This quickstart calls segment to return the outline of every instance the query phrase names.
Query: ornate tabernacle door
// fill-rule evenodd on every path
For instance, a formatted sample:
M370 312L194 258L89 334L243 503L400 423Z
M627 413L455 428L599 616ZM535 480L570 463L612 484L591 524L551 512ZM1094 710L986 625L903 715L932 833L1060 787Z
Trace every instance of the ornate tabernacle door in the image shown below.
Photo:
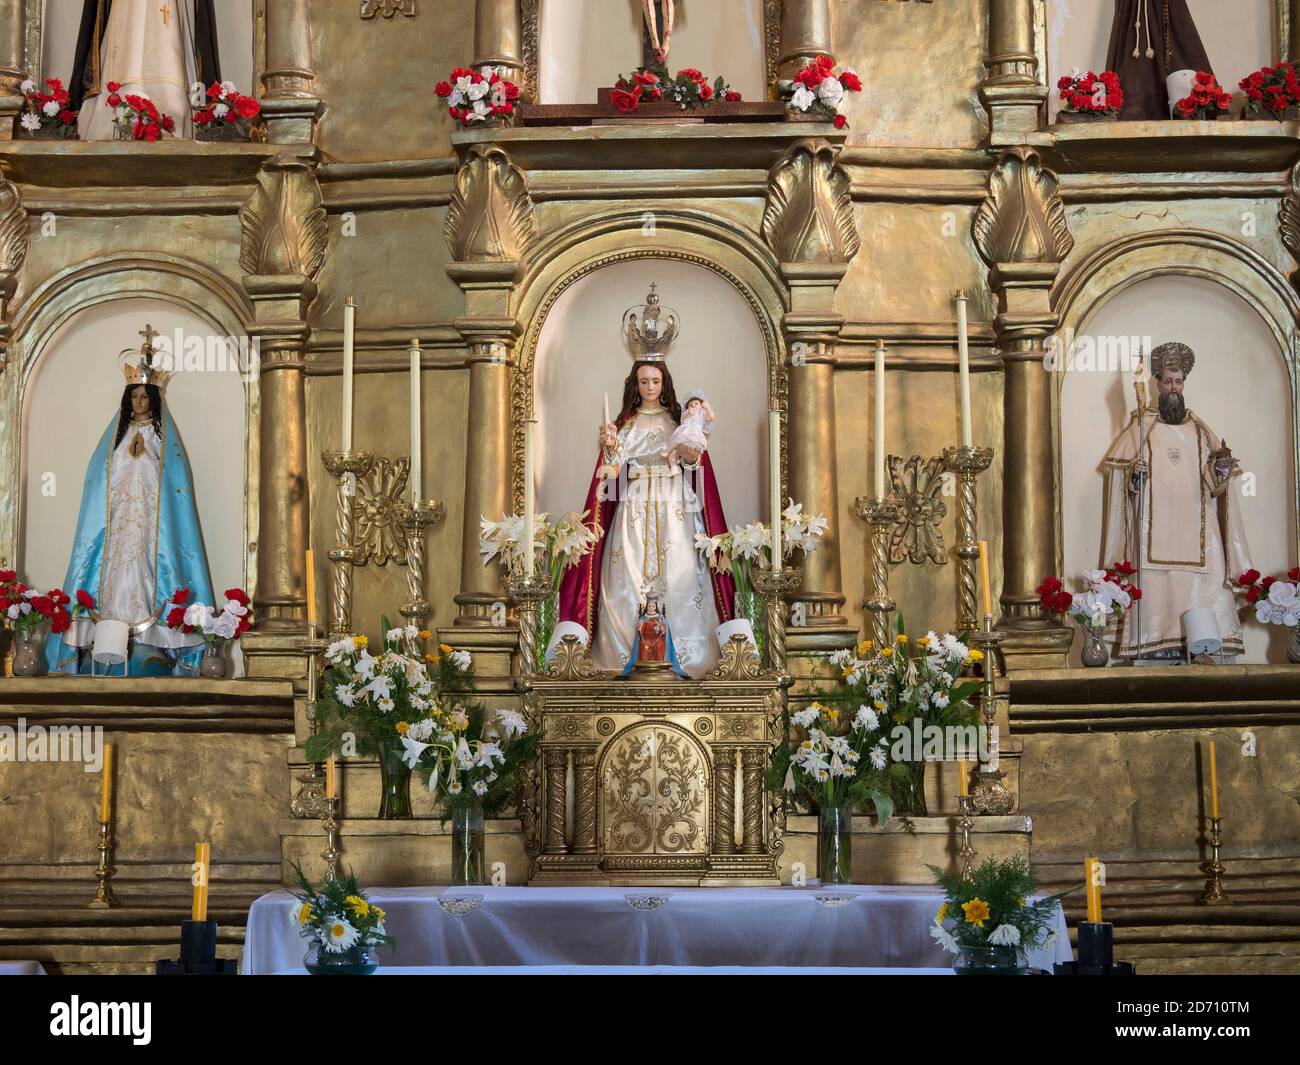
M596 670L582 646L569 636L561 645L550 670L534 678L527 704L542 734L539 761L528 782L525 829L533 865L531 882L661 885L775 884L784 823L784 803L762 787L773 744L783 739L782 692L777 678L759 668L757 658L742 637L725 650L718 668L702 681L626 678Z

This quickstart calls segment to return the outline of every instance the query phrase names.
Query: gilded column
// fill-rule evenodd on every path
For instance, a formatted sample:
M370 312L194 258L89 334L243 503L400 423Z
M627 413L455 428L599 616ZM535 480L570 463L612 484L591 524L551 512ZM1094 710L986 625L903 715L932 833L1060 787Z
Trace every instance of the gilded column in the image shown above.
M567 749L550 747L543 750L546 776L546 826L544 851L548 854L569 853L565 837Z
M860 247L850 194L850 177L835 160L840 148L826 139L812 138L793 144L769 173L767 201L761 225L761 235L778 260L789 295L789 309L781 321L787 354L784 369L788 384L788 496L803 504L805 514L824 514L831 523L821 548L803 560L802 588L793 595L788 642L793 651L829 650L852 645L856 632L844 618L840 553L843 529L848 524L838 496L835 405L835 344L844 320L835 307L836 289Z
M743 830L741 852L745 854L764 854L763 827L763 774L767 761L767 749L759 747L742 748L742 765L743 807L742 818Z
M595 746L574 748L574 799L575 805L573 854L593 854L597 852L597 774L596 770L597 752Z
M324 203L313 166L295 157L283 154L266 163L258 177L256 188L240 212L242 234L240 263L256 320L248 328L260 357L261 452L257 576L254 594L257 634L300 633L305 621L305 552L308 546L308 480L304 372L304 350L310 331L306 321L327 246ZM250 674L259 655L284 651L276 641L253 640L250 652Z
M525 79L523 72L521 11L519 0L476 0L473 66L491 65L504 70L504 77L521 85Z
M315 70L312 56L310 6L308 0L266 0L266 66L262 78L263 85L262 112L266 119L269 141L273 143L292 142L311 142L322 104L315 89Z
M1063 261L1073 246L1055 175L1042 167L1033 149L1017 148L1003 153L989 179L989 195L974 213L973 230L976 244L989 267L989 283L999 301L995 329L1004 364L1003 526L1002 531L1003 579L999 628L1005 634L1001 646L1009 670L1065 664L1073 632L1054 617L1043 613L1035 589L1043 576L1055 572L1060 500L1055 478L1051 409L1051 375L1046 366L1045 340L1059 322L1051 307L1051 289Z
M734 854L736 849L735 842L735 782L736 748L727 746L714 747L714 852L720 854Z
M14 119L23 106L24 98L19 87L28 74L26 70L26 0L0 0L0 140L12 140Z
M984 62L987 72L981 91L981 97L990 114L992 143L996 145L1017 134L1037 129L1047 92L1038 82L1034 35L1034 0L990 0L987 54Z
M778 64L778 76L783 79L791 78L807 61L821 55L833 55L829 0L784 0L781 13L781 40Z
M17 287L17 277L25 260L29 244L27 215L18 186L0 175L0 374L7 367L11 329L9 303Z

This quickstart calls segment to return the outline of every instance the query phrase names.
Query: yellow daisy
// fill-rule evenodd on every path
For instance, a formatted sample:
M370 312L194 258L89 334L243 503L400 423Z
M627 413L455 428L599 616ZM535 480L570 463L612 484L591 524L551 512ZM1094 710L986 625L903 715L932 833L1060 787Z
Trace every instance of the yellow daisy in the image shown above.
M439 660L440 655L432 654L425 654L424 658L427 662L436 664Z
M904 634L900 634L896 636L895 641L896 644L903 644L907 643L908 637Z
M971 649L969 652L969 660L974 663L982 662L984 658L983 652L977 649Z
M941 904L941 905L935 916L935 924L941 924L948 914L948 905L946 901Z
M418 634L419 638L424 640L428 640L433 638L433 634L427 629L421 629Z
M864 640L857 645L856 652L860 658L870 653L874 648L874 643L870 640Z
M962 904L966 922L981 928L990 915L989 904L978 897Z
M299 912L299 923L304 926L310 922L313 916L310 904L304 902Z
M395 729L399 735L404 736L406 735L410 727L409 723L405 721L401 721L395 725Z
M362 897L353 895L346 897L345 902L347 906L351 909L357 918L364 918L370 912L370 906Z
M368 637L364 635L360 635L353 638L354 639L355 646L359 648L368 648Z
M916 642L919 648L924 648L929 645L930 641L928 636L923 636L918 638Z
M886 647L881 649L881 655L888 657L893 655L894 651L893 647Z
M439 645L439 649L442 654L450 654L453 649L450 645L444 643Z

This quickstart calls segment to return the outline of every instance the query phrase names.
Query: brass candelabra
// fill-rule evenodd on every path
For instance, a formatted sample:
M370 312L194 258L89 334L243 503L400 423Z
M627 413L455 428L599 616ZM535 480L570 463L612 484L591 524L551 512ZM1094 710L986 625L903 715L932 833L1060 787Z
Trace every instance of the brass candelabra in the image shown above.
M977 573L979 550L977 527L977 479L979 474L990 467L994 454L991 448L967 446L945 448L944 459L947 469L955 473L958 480L958 504L956 518L957 542L953 551L958 560L959 584L958 608L958 626L960 631L972 631L977 625L976 605Z
M868 538L867 567L871 581L871 596L863 603L871 615L872 633L877 648L891 645L890 616L897 605L889 595L889 539L891 531L900 516L899 503L892 497L858 497L855 501L855 512L866 521L871 530Z
M334 568L333 610L330 634L334 640L350 634L352 625L352 583L355 554L355 531L354 504L356 496L356 479L368 472L373 462L373 455L360 451L322 451L322 459L327 470L338 482L336 514L336 545L328 554Z
M327 846L321 855L326 865L326 875L328 879L339 879L339 862L341 857L338 821L339 799L327 799L323 800L322 826L326 836Z
M969 795L959 796L959 806L960 816L958 826L961 833L961 846L959 852L959 857L961 864L961 875L963 879L969 881L973 878L974 864L977 853L973 845L972 836L974 825L973 812L973 797Z
M396 508L398 520L406 535L406 554L409 600L400 606L401 614L420 629L424 629L430 606L424 596L425 574L425 537L427 530L442 520L446 510L440 501L423 500L400 503Z
M787 676L786 621L786 597L802 585L802 568L795 566L785 566L778 570L754 569L752 579L755 589L763 596L765 604L765 619L767 667L781 677Z
M1198 900L1201 905L1218 905L1231 904L1232 900L1223 890L1222 877L1225 870L1220 854L1222 845L1220 817L1215 816L1210 818L1211 828L1210 844L1212 857L1208 867L1210 878L1205 891Z
M537 674L539 666L538 630L537 619L538 606L552 591L549 575L541 573L511 575L507 578L506 589L509 596L518 605L519 619L520 674L525 684ZM543 655L546 648L540 648Z
M970 641L983 654L983 671L980 710L981 723L995 759L980 761L979 778L971 793L973 811L982 815L1006 815L1014 808L1014 797L1005 784L1005 772L997 766L996 753L998 746L996 688L998 648L1003 636L994 629L992 613L986 613L979 629L970 633Z
M111 855L113 842L111 821L106 820L99 822L99 862L94 874L98 883L95 898L87 904L88 908L97 909L115 908L121 905L113 892L111 882L113 871Z
M291 803L291 816L298 818L313 818L321 816L325 799L325 778L321 763L309 763L306 772L297 777L299 788ZM314 708L318 693L319 656L326 650L326 643L318 639L316 622L308 622L308 635L302 647L307 657L306 696L306 714L309 724L310 734L314 735L318 729Z

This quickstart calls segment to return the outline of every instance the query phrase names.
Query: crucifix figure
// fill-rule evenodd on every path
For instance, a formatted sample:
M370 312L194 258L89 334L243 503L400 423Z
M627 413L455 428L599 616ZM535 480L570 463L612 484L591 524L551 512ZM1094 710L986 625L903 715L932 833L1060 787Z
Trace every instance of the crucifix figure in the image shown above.
M165 2L159 10L163 18L163 23L165 27L169 25L169 7Z
M147 323L145 329L138 333L144 340L142 347L142 353L151 354L154 352L153 340L162 334L152 328L151 324Z
M674 23L674 0L642 0L644 10L645 30L643 37L643 66L666 65L670 47L670 40ZM661 24L663 28L662 38L659 29Z

